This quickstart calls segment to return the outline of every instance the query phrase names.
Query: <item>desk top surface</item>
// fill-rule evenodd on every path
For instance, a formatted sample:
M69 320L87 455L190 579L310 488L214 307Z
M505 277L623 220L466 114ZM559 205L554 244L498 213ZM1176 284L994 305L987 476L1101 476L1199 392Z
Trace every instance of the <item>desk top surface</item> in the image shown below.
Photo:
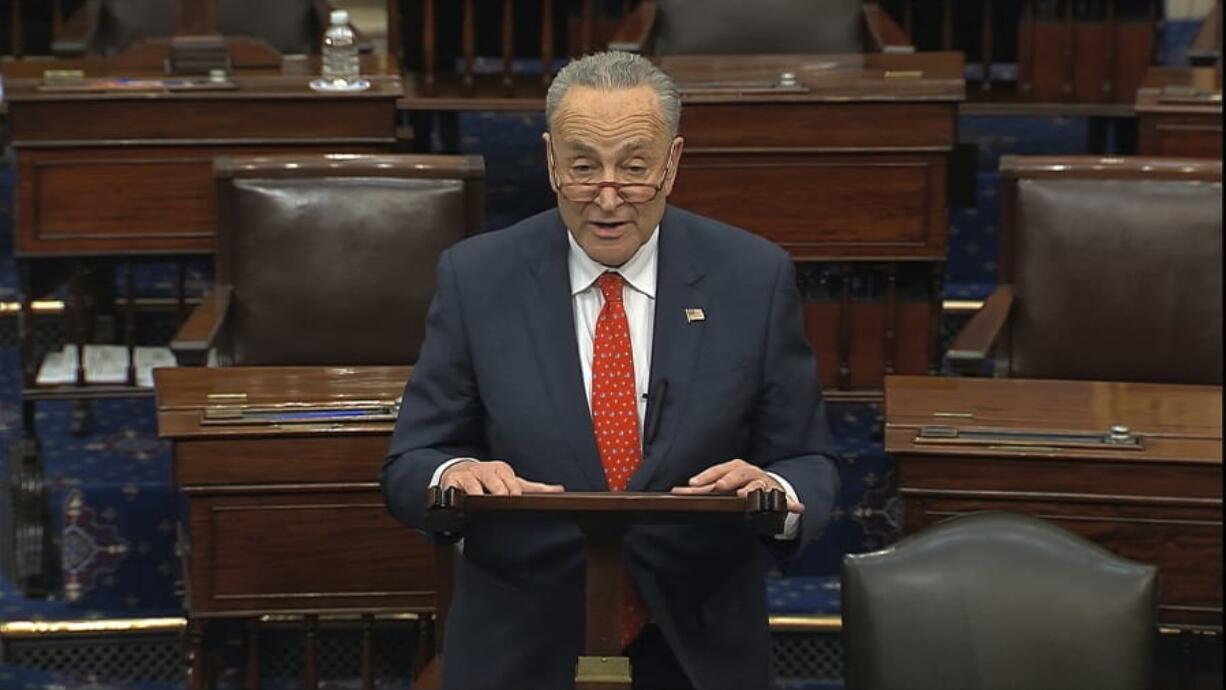
M1221 71L1212 67L1187 67L1153 66L1148 69L1142 84L1137 93L1135 108L1138 113L1156 113L1221 114L1222 108Z
M949 52L887 54L883 53L802 55L704 55L659 57L656 62L677 82L685 104L718 103L931 102L957 103L965 99L964 60L961 53ZM466 89L454 75L438 75L436 83L428 84L419 74L406 75L406 95L398 104L404 110L437 110L487 108L493 110L543 110L546 86L537 75L515 75L510 85L502 83L500 74L476 75L474 86ZM792 73L796 85L787 88L780 82L784 73Z
M1150 460L1164 458L1222 464L1222 387L1080 381L893 376L885 381L886 451L907 454L961 454L1018 456L1031 455ZM917 430L928 425L963 429L1003 429L1042 432L1103 433L1118 425L1126 426L1146 442L1143 450L1092 449L1024 450L1003 445L971 447L915 442Z
M336 433L390 433L393 423L386 421L336 424L237 426L204 424L202 413L206 408L237 407L284 409L306 406L338 406L369 404L392 404L400 397L411 370L408 366L360 366L356 367L273 367L161 368L154 371L159 433L163 438L305 435Z
M909 100L960 101L965 98L964 63L961 53L938 53L889 54L881 53L813 55L666 56L657 62L677 83L686 102L748 102L758 100L778 102ZM807 89L793 94L781 89L776 92L755 93L752 89L755 84L779 85L783 73L791 73L799 86ZM739 91L737 86L748 86L751 90Z
M280 69L244 69L234 71L229 78L236 88L217 90L145 90L51 91L40 90L45 70L80 70L86 79L179 79L159 72L141 71L117 71L109 61L99 58L6 61L0 63L0 74L4 79L4 98L10 103L29 101L131 100L170 99L213 100L299 98L397 98L403 94L402 78L394 59L386 55L362 55L362 74L373 84L369 90L352 93L321 93L309 89L309 82L320 74L320 60L318 56L291 55L284 58Z

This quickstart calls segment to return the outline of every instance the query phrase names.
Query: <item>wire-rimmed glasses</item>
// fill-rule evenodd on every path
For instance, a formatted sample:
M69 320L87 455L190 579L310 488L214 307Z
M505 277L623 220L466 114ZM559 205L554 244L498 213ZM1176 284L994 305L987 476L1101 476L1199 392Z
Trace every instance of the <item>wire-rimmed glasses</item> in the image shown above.
M597 199L604 187L613 188L621 199L627 203L640 204L653 201L662 189L669 175L672 157L671 151L659 180L656 184L644 183L624 183L612 181L590 182L558 182L558 190L567 200L577 203L591 203ZM561 177L555 169L555 175L560 181Z

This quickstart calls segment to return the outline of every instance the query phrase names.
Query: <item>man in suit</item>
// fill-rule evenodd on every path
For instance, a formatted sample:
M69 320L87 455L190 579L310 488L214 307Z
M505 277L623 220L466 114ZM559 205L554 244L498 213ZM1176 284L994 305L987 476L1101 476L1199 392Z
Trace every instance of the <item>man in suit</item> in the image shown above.
M790 514L783 534L764 540L747 526L647 525L633 527L622 542L629 576L620 624L636 688L760 690L769 686L770 651L763 577L772 555L797 549L824 529L837 494L838 481L811 349L806 340L792 262L782 250L757 236L666 205L685 142L677 135L681 101L675 85L647 60L627 53L601 53L573 62L558 74L548 92L546 150L558 207L505 229L461 242L443 255L421 355L404 394L401 413L381 478L390 511L410 526L421 528L428 486L457 487L471 494L619 490L743 495L758 488L786 491ZM584 564L579 530L561 521L487 518L468 521L446 633L443 684L456 690L570 688L582 648Z

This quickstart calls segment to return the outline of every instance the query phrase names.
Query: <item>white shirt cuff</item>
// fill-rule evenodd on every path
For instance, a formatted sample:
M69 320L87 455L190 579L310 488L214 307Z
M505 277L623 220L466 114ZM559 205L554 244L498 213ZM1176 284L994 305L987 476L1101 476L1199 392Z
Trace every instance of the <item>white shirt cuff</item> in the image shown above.
M798 536L799 530L800 514L790 512L786 515L783 531L773 536L775 539L784 540L790 540L794 539ZM778 474L771 472L766 473L781 486L790 502L799 502L799 498L791 484Z
M440 485L443 474L451 467L462 462L478 462L478 459L469 457L460 457L447 460L438 467L433 474L428 488L436 487Z

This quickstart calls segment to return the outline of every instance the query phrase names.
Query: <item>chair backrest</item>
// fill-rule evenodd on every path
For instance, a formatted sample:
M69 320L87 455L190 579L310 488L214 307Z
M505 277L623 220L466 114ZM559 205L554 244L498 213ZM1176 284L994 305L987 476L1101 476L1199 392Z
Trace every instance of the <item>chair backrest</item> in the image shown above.
M315 16L315 0L217 0L217 22L219 34L230 36L246 36L263 39L283 54L316 53L324 27L319 26ZM93 34L87 39L86 50L88 54L114 56L136 40L168 37L176 33L178 0L101 0Z
M1222 197L1220 161L1182 161L1171 159L1007 158L1002 161L1002 281L1013 283L1016 297L1008 333L1009 375L1017 377L1212 384L1222 383Z
M863 0L678 0L659 0L653 51L658 55L683 54L856 53L864 51L865 41L862 13Z
M400 155L340 156L221 157L215 162L219 219L215 282L232 287L232 303L221 348L223 359L234 365L343 365L415 363L424 334L426 312L435 290L437 262L444 249L481 229L484 194L484 163L479 156Z
M843 564L842 606L846 685L849 690L895 690L925 688L990 690L1010 688L1021 690L1143 690L1150 682L1157 610L1157 568L1127 560L1041 519L1016 514L994 512L973 514L949 520L907 538L882 551L845 557Z

